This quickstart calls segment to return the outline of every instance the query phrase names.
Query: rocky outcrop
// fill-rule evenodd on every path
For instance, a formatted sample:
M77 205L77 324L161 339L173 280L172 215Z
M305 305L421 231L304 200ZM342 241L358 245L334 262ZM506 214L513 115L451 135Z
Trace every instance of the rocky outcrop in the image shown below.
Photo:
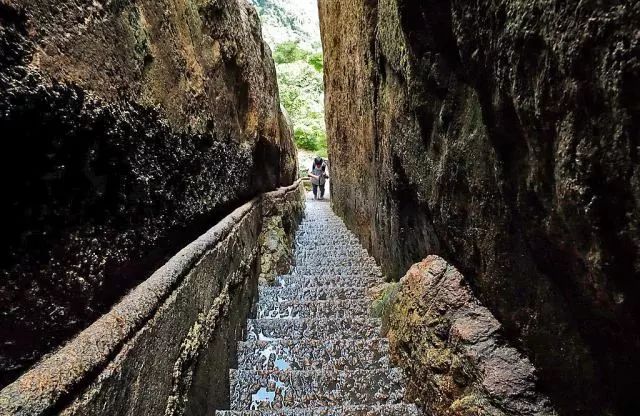
M293 245L296 231L304 215L304 205L305 191L301 182L300 187L300 198L284 200L268 199L263 202L263 225L258 241L260 248L260 282L274 284L276 276L284 274L289 270L293 259Z
M336 210L382 263L387 274L400 278L410 265L430 254L439 254L454 263L469 279L475 293L502 324L506 335L523 350L539 370L540 386L547 391L563 414L638 414L638 401L634 399L640 367L640 286L640 165L638 161L640 118L639 3L633 2L450 1L385 0L355 2L324 1L319 3L325 59L326 111L332 174L332 196Z
M475 298L464 277L453 267L437 256L430 256L421 262L414 265L401 280L399 286L391 287L384 317L390 343L390 350L394 361L402 366L410 379L408 395L426 408L428 414L439 415L498 416L555 415L555 411L550 407L548 399L536 391L534 366L520 353L507 344L501 334L501 325L490 312Z
M274 68L270 53L262 40L256 11L244 0L196 0L162 1L0 0L0 129L3 139L0 181L4 191L0 283L0 387L36 360L109 309L114 302L182 247L239 204L259 193L293 181L297 170L290 130L280 111Z

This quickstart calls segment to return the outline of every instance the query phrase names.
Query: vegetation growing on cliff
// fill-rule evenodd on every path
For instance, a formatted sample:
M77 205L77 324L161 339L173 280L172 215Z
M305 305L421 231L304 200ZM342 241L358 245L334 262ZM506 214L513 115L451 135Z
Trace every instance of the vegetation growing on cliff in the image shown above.
M316 6L313 1L275 0L252 0L261 17L264 36L271 47L277 71L281 102L289 114L293 127L297 148L317 153L322 156L327 156L327 150L324 115L323 55L322 54Z
M289 114L294 127L295 142L299 148L317 152L325 157L327 147L324 120L324 106L322 53L318 51L310 51L302 48L297 42L289 41L277 45L273 53L277 71L281 102Z

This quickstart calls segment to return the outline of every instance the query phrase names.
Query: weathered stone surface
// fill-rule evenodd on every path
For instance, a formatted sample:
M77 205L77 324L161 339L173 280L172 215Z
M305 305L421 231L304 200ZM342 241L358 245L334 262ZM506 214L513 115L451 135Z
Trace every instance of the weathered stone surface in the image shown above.
M555 415L547 398L536 391L536 380L535 369L528 359L514 348L507 345L500 334L501 326L489 311L473 295L463 276L452 266L439 257L431 256L412 267L401 280L398 289L394 292L384 317L388 332L392 360L403 367L411 381L408 393L411 399L419 401L425 408L427 414L440 415L496 416L501 415L525 416L530 415Z
M269 193L242 206L188 246L124 298L110 311L58 351L42 360L16 381L0 391L0 415L101 415L207 415L214 409L229 407L228 371L257 292L260 259L258 239L262 226L263 203L278 204L284 207L294 207L301 197L302 184ZM292 222L300 216L294 210L288 213L283 210L282 216Z
M414 263L429 254L440 254L454 262L469 277L479 297L505 327L506 333L523 349L540 370L541 384L567 414L638 414L637 381L640 370L640 228L640 164L638 160L640 120L639 2L567 1L562 2L481 0L473 1L357 0L319 2L325 58L326 109L334 207L382 264L387 275L398 278Z
M340 340L313 339L299 340L260 341L240 342L238 353L239 360L238 369L251 370L276 370L281 363L286 363L287 369L296 370L319 370L326 369L331 370L370 369L389 368L388 341L384 338L376 338L362 340L352 339Z
M361 369L344 371L328 370L293 371L273 371L231 370L231 410L249 410L255 402L246 386L255 386L264 387L276 392L272 407L308 408L358 404L367 405L386 405L403 403L403 390L404 379L401 371L392 368L371 370ZM257 409L269 411L271 403L261 403Z
M269 50L262 41L256 11L244 0L115 1L110 0L1 0L0 7L0 127L4 146L0 163L0 183L3 190L0 283L0 386L4 385L40 357L105 313L118 299L181 248L243 202L264 191L293 182L297 169L290 129L280 110L274 67Z
M287 319L285 318L295 319L312 318L320 316L332 318L352 318L356 316L365 316L369 315L370 303L367 299L357 299L339 300L311 300L301 301L297 300L291 301L272 301L260 302L257 306L258 310L257 319L272 318ZM310 284L314 283L311 280Z
M265 282L274 283L276 276L287 272L291 263L293 255L293 240L298 226L304 215L304 190L300 186L300 198L288 201L278 201L275 205L268 200L263 202L263 213L264 223L259 240L261 261L260 272L260 280Z

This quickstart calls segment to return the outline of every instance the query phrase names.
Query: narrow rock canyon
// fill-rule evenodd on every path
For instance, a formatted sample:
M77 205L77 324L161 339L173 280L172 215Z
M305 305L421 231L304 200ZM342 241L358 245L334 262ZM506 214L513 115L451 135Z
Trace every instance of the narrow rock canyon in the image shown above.
M640 1L592 0L318 0L322 49L300 25L312 21L308 3L285 0L0 0L0 179L5 213L0 220L0 413L15 415L228 415L427 414L435 416L634 416L640 414L640 123ZM330 201L313 200L299 169L296 142L318 171L315 180L328 176ZM298 36L270 48L263 40L261 16L271 23L265 34ZM294 124L282 109L274 56L278 64L283 100Z
M640 342L640 168L638 157L640 142L640 2L514 1L320 0L319 5L325 61L326 118L332 174L333 207L379 261L390 278L400 279L411 265L433 253L447 259L463 273L476 296L502 324L505 336L537 367L540 389L551 397L563 415L637 415L640 408L637 398Z

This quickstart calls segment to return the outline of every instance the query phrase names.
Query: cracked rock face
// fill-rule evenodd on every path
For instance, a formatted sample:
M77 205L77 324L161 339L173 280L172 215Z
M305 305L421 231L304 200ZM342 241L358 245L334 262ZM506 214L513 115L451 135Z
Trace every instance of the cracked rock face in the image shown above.
M335 209L381 261L387 274L399 278L412 264L434 252L455 263L471 281L477 295L503 325L506 333L525 352L539 370L540 382L565 414L636 414L640 342L640 287L640 166L638 159L640 120L639 2L568 1L552 5L539 1L475 1L359 0L351 2L320 1L325 70L327 126L332 170L332 197Z
M87 3L79 0L1 0L0 5L0 123L3 141L1 182L4 189L0 275L0 387L16 377L25 368L91 322L186 243L201 234L239 202L294 180L297 168L290 128L280 110L274 67L269 51L262 40L256 11L244 0L201 0L159 1L99 0Z

